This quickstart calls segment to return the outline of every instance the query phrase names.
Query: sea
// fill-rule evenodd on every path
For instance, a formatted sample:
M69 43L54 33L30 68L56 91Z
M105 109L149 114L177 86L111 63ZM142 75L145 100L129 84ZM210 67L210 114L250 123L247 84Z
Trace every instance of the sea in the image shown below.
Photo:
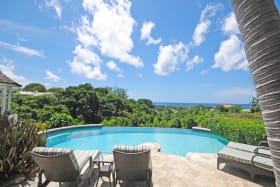
M239 106L244 109L249 109L251 108L251 104L239 104L223 103L224 104L218 103L187 103L171 102L154 102L152 103L156 106L170 106L177 107L182 106L186 107L197 106L214 107L218 105L226 105Z

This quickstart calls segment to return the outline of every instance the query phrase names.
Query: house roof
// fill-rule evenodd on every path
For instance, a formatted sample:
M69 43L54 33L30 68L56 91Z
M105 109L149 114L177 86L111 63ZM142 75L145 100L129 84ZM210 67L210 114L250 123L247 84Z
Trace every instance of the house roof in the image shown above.
M5 75L0 71L0 83L2 83L14 85L18 87L20 87L22 86L18 83L14 81Z

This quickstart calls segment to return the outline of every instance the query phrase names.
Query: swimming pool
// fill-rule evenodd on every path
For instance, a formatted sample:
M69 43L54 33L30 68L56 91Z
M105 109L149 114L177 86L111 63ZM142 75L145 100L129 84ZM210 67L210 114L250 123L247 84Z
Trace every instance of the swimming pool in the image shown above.
M137 145L146 142L155 142L161 144L161 152L182 156L186 156L187 152L211 153L215 153L222 149L228 142L225 138L216 135L212 133L202 131L185 129L167 128L155 128L133 127L120 127L88 126L84 126L80 127L59 130L58 131L48 132L47 147L63 147L70 148L74 150L81 149L97 149L106 152L112 152L113 145Z

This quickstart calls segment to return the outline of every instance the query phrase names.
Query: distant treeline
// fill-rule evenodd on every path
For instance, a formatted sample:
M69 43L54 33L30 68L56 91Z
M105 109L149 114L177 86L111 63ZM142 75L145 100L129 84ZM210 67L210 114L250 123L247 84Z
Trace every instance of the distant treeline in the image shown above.
M180 106L176 107L168 106L155 106L151 100L147 99L140 99L136 100L128 98L126 90L121 88L113 88L109 87L95 88L90 83L87 83L76 86L70 86L64 89L60 88L43 89L43 91L52 93L38 96L28 95L14 94L12 101L12 110L18 114L20 123L35 124L39 129L54 128L64 126L83 124L95 124L102 123L103 125L114 126L154 127L192 128L194 126L206 127L211 129L215 132L228 138L239 137L240 141L246 142L246 135L233 135L229 133L223 132L216 127L225 124L237 124L238 128L238 134L243 133L242 126L246 127L248 132L248 123L250 120L250 126L258 128L253 133L257 131L262 135L258 136L262 139L265 135L263 122L257 105L257 100L253 98L254 103L253 113L243 112L241 106L235 106L227 107L222 105L218 105L214 108L201 105L189 107ZM38 84L33 84L34 87L27 86L22 90L27 91L33 91L38 90ZM226 125L228 132L232 131L230 125ZM246 128L243 132L246 133Z
M239 106L243 108L244 109L250 109L252 106L251 102L250 104L229 104L213 103L184 103L180 102L182 103L174 102L154 102L152 103L156 106L177 106L175 107L183 106L188 107L197 106L214 107L218 106L218 105L235 106Z

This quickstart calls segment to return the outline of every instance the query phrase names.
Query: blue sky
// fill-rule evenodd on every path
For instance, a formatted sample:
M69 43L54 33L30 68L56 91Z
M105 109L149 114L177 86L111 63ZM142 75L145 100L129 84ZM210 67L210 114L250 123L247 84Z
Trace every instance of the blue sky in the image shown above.
M5 74L22 85L34 82L43 84L47 87L65 87L77 85L84 83L90 83L95 87L117 87L127 89L128 96L133 99L146 98L156 102L235 103L233 104L250 103L255 95L255 89L251 78L240 35L231 6L230 1L176 0L131 0L35 0L29 1L3 0L0 7L0 70ZM276 6L280 7L278 1Z

